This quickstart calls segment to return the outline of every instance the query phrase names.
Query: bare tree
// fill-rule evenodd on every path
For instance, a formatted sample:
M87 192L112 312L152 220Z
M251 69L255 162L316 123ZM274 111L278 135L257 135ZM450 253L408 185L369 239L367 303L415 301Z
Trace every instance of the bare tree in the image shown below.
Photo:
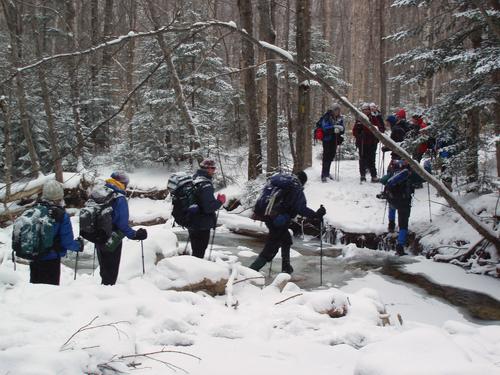
M255 69L245 69L242 74L244 85L246 110L247 108L248 123L247 127L248 131L248 145L249 149L248 162L248 179L254 179L262 173L262 162L261 143L259 131L259 124L257 112L257 105L255 75ZM251 2L246 0L238 0L238 6L240 17L241 27L251 36L253 32L253 12ZM247 68L253 66L255 61L253 44L244 38L241 43L241 52L243 68Z

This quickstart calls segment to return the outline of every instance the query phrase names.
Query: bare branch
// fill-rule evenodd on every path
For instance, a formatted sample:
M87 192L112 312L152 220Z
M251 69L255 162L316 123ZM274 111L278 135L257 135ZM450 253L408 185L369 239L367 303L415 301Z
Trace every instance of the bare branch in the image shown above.
M278 305L284 302L297 297L303 295L303 293L298 293L298 294L291 296L285 299L275 303L275 305Z

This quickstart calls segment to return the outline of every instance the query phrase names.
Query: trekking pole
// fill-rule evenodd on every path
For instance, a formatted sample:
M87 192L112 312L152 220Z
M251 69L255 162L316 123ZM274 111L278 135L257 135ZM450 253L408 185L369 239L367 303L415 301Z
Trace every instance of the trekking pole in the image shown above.
M385 153L382 153L382 176L384 176L385 172Z
M215 236L218 219L220 209L219 211L218 209L216 216L216 221L213 233L211 244L209 255L209 261L211 258L211 256L214 243Z
M16 271L16 266L15 253L13 249L12 251L12 259L14 267L14 271Z
M338 181L340 181L340 168L341 152L341 146L339 143L338 152L338 174L337 172L338 177Z
M323 243L322 239L323 231L323 219L321 219L320 226L320 286L322 286L323 278Z
M270 263L268 275L269 279L271 277L272 267L272 261L274 260L272 260L268 263Z
M145 273L145 268L144 257L144 253L143 240L141 240L141 245L142 261L142 266L143 276Z
M430 191L430 187L429 183L427 183L428 199L429 215L430 223L432 223L432 217L431 208Z
M95 271L95 267L96 251L96 245L94 245L93 260L93 267L92 276L94 276Z
M75 265L74 276L74 280L76 280L76 278L78 267L79 251L76 254Z
M187 239L183 254L186 254L187 252L187 248L190 241L190 236L188 233L188 239Z
M385 220L385 216L387 209L387 201L386 199L384 210L382 224L384 224Z

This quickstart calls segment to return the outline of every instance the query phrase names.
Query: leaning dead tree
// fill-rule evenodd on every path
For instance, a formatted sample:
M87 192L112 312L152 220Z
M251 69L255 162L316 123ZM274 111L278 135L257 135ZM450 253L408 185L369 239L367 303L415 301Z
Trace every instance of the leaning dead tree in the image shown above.
M49 57L20 68L6 80L0 82L0 86L12 79L19 73L58 59L65 58L81 54L87 54L99 49L106 48L111 45L118 44L128 39L150 37L162 33L179 33L189 31L193 35L213 27L222 27L237 33L248 42L252 43L259 47L274 53L290 65L299 73L308 79L316 81L325 91L348 109L354 116L358 117L365 127L384 145L407 161L413 170L421 177L435 188L454 210L482 236L495 246L496 250L500 255L500 239L496 233L478 220L471 212L461 205L443 183L426 171L404 150L370 123L366 115L359 111L347 98L343 96L324 79L311 70L297 63L289 52L271 44L256 39L244 30L240 29L232 22L213 21L199 22L189 25L159 27L157 30L139 33L131 33L87 50L73 53L60 54L56 56Z

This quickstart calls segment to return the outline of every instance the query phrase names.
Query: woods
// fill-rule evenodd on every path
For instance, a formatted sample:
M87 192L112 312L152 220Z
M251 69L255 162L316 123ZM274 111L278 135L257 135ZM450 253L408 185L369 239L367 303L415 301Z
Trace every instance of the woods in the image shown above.
M126 168L162 165L175 168L183 163L196 164L204 157L215 155L226 157L234 150L242 150L249 180L278 171L300 171L312 165L312 130L319 116L333 104L331 93L344 105L343 96L356 106L362 102L377 102L384 116L402 107L410 113L426 117L431 126L414 141L401 144L410 157L419 143L433 139L441 142L451 155L440 169L438 177L469 193L494 191L497 176L491 173L490 163L499 158L498 133L498 73L499 49L498 4L493 0L480 0L472 2L360 0L284 1L263 0L239 2L150 0L145 2L96 0L86 3L76 0L25 3L2 0L2 31L0 60L5 68L0 79L2 126L0 130L2 161L1 179L8 197L12 182L53 172L62 181L62 171L82 172L103 163L119 164ZM213 27L206 22L214 19L243 30L253 37L289 51L295 64L271 49L264 50L229 27ZM347 117L349 128L360 114L353 109Z

